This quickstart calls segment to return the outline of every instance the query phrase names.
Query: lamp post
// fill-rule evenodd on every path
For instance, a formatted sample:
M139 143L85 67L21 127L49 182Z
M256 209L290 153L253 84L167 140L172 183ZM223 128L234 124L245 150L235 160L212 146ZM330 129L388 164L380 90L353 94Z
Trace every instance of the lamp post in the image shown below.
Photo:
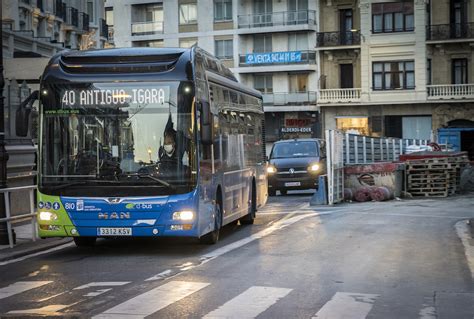
M2 20L0 26L0 189L7 188L7 167L8 155L5 148L5 129L4 106L3 89L5 83L3 73L3 20L2 5L0 5L0 16ZM6 222L0 222L0 244L8 244L8 238L7 227ZM3 194L0 194L0 219L6 217L5 204L4 198Z

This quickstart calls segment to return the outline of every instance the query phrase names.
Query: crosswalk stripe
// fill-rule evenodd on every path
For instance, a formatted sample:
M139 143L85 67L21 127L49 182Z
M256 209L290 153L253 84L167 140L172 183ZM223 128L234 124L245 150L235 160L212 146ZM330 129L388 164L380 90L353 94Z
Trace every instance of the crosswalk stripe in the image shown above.
M99 315L92 317L97 319L110 318L143 318L156 312L202 289L209 285L209 283L176 281L170 281L170 282L135 297L107 310Z
M330 301L325 304L316 314L313 318L314 319L364 319L372 308L375 301L379 296L374 294L349 293L343 292L337 292Z
M207 319L216 318L254 318L274 304L280 299L286 296L293 289L253 286L239 295L224 304L220 307L203 317Z
M0 289L0 299L3 299L32 289L40 287L47 284L51 283L53 281L20 281Z

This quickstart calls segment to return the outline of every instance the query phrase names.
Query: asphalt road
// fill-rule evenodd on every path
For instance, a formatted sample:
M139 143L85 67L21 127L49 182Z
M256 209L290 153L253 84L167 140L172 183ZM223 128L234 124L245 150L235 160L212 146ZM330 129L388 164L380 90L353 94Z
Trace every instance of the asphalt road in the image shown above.
M199 245L193 241L180 239L138 240L100 240L95 248L79 249L71 245L60 250L24 260L0 265L0 316L5 317L43 316L117 318L255 318L474 318L474 282L465 248L455 229L459 221L474 217L474 195L444 199L411 200L382 203L348 204L315 210L308 206L310 194L292 194L271 198L266 207L259 211L255 225L226 227L218 244L214 246Z

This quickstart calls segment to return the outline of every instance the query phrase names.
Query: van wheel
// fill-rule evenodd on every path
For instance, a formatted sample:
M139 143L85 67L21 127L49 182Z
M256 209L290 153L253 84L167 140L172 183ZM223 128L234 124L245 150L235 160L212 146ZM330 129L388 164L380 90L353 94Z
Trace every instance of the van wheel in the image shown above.
M256 194L255 185L252 186L251 201L249 209L249 213L245 216L240 219L241 224L249 225L254 224L254 221L256 213Z
M77 247L93 247L95 244L97 238L95 237L73 237L74 242Z
M199 240L201 244L212 245L217 243L219 238L220 230L222 223L222 212L220 203L216 203L215 206L214 226L214 230L207 234L199 238Z

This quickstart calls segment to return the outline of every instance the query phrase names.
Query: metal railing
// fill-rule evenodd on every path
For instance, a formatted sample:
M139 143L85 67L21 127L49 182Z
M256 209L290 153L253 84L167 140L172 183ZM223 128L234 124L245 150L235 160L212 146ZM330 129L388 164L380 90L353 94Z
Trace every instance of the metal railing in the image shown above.
M247 54L240 54L239 57L239 66L249 67L250 66L257 66L272 65L293 64L315 64L316 62L316 52L314 51L306 50L298 51L299 52L301 52L301 58L299 61L295 61L281 62L280 61L274 62L271 61L259 63L247 63ZM268 53L271 54L271 52Z
M474 84L450 84L446 85L427 85L428 99L457 99L474 98Z
M298 11L273 12L256 14L240 15L238 17L238 28L254 28L274 26L299 25L303 24L307 24L314 25L316 18L316 14L314 10L302 10Z
M296 92L298 93L292 92L276 92L278 93L264 94L262 95L263 99L263 104L266 105L280 106L291 105L299 105L316 104L317 98L317 92Z
M361 88L343 88L341 89L321 89L319 92L319 96L318 101L321 103L340 103L355 102L359 102L361 97Z
M163 21L151 21L149 22L135 22L131 24L131 32L132 36L137 35L145 35L160 34L164 32L163 23Z
M9 243L10 248L13 248L14 243L13 232L12 224L19 221L31 219L32 233L32 241L35 241L37 238L37 232L36 215L34 201L34 192L37 186L33 185L31 186L26 186L0 189L0 193L3 193L5 205L5 209L6 217L0 219L0 223L6 223ZM10 193L18 191L29 191L30 213L21 215L11 216Z
M426 38L433 41L440 40L444 40L461 39L474 38L474 23L454 23L450 24L432 25L427 26Z
M360 31L339 31L337 32L321 32L317 33L317 46L320 47L345 46L348 45L360 45Z
M374 137L357 135L353 134L345 133L344 142L344 164L362 164L380 162L385 162L398 161L401 154L405 154L409 146L414 145L428 145L429 141L420 139L406 139L386 137Z

